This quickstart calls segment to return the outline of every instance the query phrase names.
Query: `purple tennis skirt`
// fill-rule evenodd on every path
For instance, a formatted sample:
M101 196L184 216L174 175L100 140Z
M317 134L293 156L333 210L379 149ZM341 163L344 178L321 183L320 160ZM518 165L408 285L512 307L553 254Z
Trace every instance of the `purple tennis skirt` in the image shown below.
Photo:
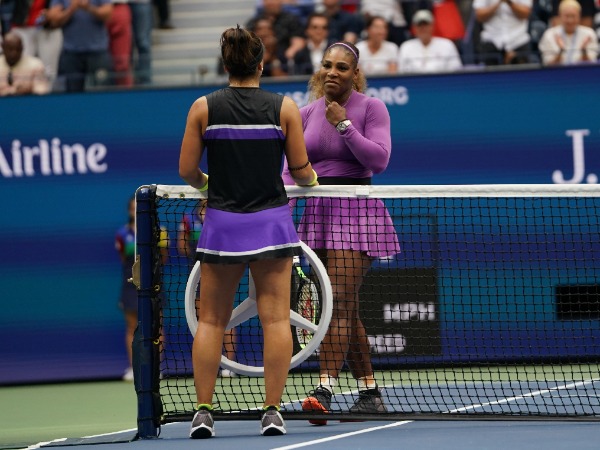
M365 252L368 256L376 258L388 257L397 254L401 251L394 225L387 209L381 199L312 197L307 199L303 215L298 228L298 235L307 246L313 249L352 250Z
M221 264L245 263L261 259L288 257L302 254L300 243L290 212L288 204L282 206L251 213L237 213L207 208L202 232L199 239L196 254L196 259L202 262Z

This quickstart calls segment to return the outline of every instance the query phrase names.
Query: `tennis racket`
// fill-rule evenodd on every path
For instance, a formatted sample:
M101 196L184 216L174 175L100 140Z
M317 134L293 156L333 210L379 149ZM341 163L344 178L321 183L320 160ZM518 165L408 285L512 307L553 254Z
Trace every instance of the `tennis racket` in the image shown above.
M321 316L321 292L317 279L315 283L310 277L306 275L300 263L300 257L294 257L292 271L291 309L307 320L316 325L318 324ZM304 349L314 336L314 332L303 328L292 325L292 332L294 339L294 343L295 351Z

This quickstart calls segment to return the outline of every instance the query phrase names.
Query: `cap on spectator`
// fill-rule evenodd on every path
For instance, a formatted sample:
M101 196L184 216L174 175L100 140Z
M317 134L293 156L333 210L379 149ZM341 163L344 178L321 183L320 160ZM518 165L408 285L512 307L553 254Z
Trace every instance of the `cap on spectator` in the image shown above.
M416 12L413 16L412 21L413 24L416 25L423 23L431 24L434 20L432 13L428 10L423 9L425 10L420 10Z

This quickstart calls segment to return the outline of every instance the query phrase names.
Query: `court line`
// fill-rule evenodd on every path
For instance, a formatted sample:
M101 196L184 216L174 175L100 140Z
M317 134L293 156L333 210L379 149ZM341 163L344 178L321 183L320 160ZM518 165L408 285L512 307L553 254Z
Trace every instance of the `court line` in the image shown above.
M308 446L332 441L352 436L382 429L390 428L414 422L412 421L401 421L394 423L376 427L369 428L357 431L342 434L314 440L271 449L272 450L289 450Z
M555 391L570 389L600 381L600 378L597 378L568 384L547 389L535 391L520 395L519 396L509 397L499 400L466 406L445 412L445 414L452 413L461 412L483 407L487 406L503 404L524 399L546 394Z
M136 428L133 428L129 429L112 432L99 434L95 435L91 435L82 437L82 439L86 439L102 437L118 434L122 433L126 433L135 431L139 430Z
M27 447L23 450L35 450L40 448L46 445L56 443L67 441L70 438L58 438L53 440L45 442L40 442ZM89 439L108 436L128 432L137 431L137 428L133 428L129 429L112 432L94 435L84 436L80 438L74 438L77 439Z
M67 438L59 438L50 441L44 442L40 442L36 444L34 444L25 448L25 450L33 450L38 449L45 445L50 444L56 443L63 442L67 440Z

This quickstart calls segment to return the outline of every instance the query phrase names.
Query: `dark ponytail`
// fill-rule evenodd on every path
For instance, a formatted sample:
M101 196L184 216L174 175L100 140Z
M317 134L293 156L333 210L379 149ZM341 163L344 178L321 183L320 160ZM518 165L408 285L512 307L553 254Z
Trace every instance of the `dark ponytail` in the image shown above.
M263 60L264 47L261 41L253 32L243 29L238 24L236 28L230 28L224 31L221 37L220 43L221 47L221 54L225 68L231 76L243 78L254 75L259 63Z

